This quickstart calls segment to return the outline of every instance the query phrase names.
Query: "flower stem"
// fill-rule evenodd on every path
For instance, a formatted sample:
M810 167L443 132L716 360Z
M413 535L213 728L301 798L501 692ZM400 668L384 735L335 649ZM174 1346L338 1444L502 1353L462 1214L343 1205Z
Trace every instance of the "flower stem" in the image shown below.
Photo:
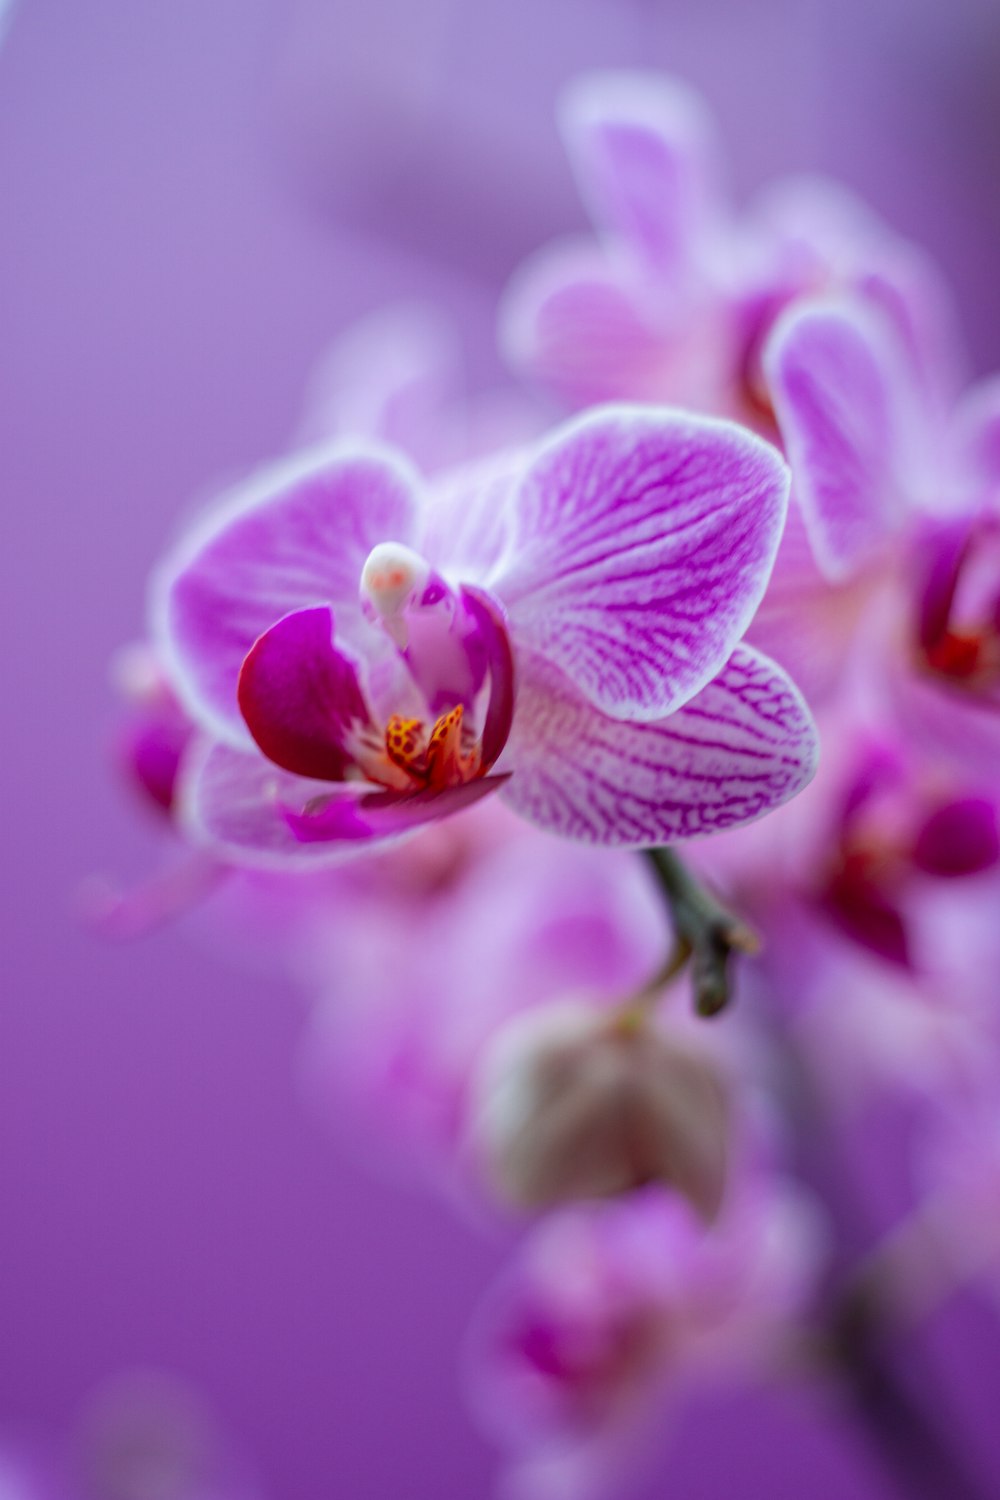
M914 1390L915 1361L908 1355L905 1368L892 1341L913 1327L945 1297L954 1283L942 1258L938 1232L942 1205L929 1198L885 1236L858 1260L852 1247L866 1238L844 1165L818 1102L822 1094L807 1061L785 1027L773 1034L782 1061L787 1114L796 1127L800 1171L822 1198L847 1268L818 1309L802 1350L815 1374L824 1371L836 1378L869 1445L906 1500L987 1500L987 1493L971 1472L949 1425L944 1405L930 1389ZM920 1368L921 1385L928 1386L928 1370Z
M677 941L677 952L671 962L675 971L690 958L696 1010L701 1016L710 1017L722 1011L732 1000L732 985L728 961L734 950L751 954L759 950L759 942L753 931L723 905L697 878L672 849L657 846L643 851L671 913Z
M986 1500L986 1493L971 1474L937 1412L914 1395L886 1348L882 1309L870 1285L857 1282L832 1311L824 1333L823 1347L829 1361L852 1397L852 1408L885 1466L899 1485L900 1493L912 1500Z

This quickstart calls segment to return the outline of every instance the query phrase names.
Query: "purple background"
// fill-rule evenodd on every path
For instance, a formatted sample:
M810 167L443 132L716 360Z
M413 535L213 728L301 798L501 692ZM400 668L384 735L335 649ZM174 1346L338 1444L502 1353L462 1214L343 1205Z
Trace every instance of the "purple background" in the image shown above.
M295 1071L302 1008L289 987L213 953L190 921L133 947L111 948L83 932L71 915L73 888L94 867L134 876L156 864L161 844L115 785L104 753L115 714L106 661L141 628L145 574L181 513L201 491L286 445L309 367L332 334L363 311L412 292L436 296L462 319L476 377L493 375L492 305L505 276L527 249L581 220L550 119L553 88L582 65L646 62L684 74L703 87L729 135L740 190L788 167L821 166L844 175L899 227L924 239L954 277L980 369L999 362L1000 14L991 0L740 4L738 0L370 0L21 0L0 58L0 469L3 503L3 1001L0 1022L0 1427L64 1431L97 1381L134 1364L163 1366L199 1384L258 1467L266 1495L297 1500L435 1500L486 1495L494 1458L467 1423L456 1366L466 1318L500 1256L439 1207L368 1179L300 1106ZM799 1396L707 1400L682 1427L650 1496L786 1495L875 1496L875 1471L856 1440ZM929 1348L976 1463L1000 1487L995 1415L1000 1325L970 1298L937 1324Z

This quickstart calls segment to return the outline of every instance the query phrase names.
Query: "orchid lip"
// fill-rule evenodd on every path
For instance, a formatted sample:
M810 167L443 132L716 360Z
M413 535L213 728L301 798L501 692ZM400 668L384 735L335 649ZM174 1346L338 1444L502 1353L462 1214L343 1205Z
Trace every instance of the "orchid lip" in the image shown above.
M357 663L336 645L332 612L326 605L292 612L261 636L247 655L240 676L239 703L256 744L274 764L293 774L333 784L356 783L359 796L377 795L396 802L431 799L485 779L507 741L513 713L513 659L502 614L493 601L476 589L460 588L449 611L427 610L434 618L424 632L417 631L400 656L427 710L407 711L390 713L385 720L374 712ZM324 837L319 828L328 828L333 836L349 837L357 835L356 821L325 812L326 798L314 798L290 821L297 838ZM416 569L405 579L386 577L385 585L408 612ZM380 568L400 560L394 545L382 556ZM429 569L419 577L425 599L431 574ZM450 673L458 677L457 687L449 684Z

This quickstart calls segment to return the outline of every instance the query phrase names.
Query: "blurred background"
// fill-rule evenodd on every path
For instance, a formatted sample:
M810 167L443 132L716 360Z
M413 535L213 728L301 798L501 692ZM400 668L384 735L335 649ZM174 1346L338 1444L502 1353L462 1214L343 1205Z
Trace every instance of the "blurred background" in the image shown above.
M759 0L474 0L16 0L0 48L0 415L4 824L0 1038L0 1433L61 1442L101 1382L137 1366L165 1370L198 1389L271 1497L432 1500L488 1495L494 1458L467 1421L457 1360L468 1315L502 1254L434 1204L373 1180L354 1164L357 1142L333 1137L303 1107L298 1076L302 1006L286 979L211 946L197 917L124 948L90 936L73 914L74 890L94 868L137 877L160 857L159 830L136 816L110 770L107 749L116 711L106 669L114 649L142 631L147 570L198 496L288 446L309 372L332 337L360 315L400 296L430 296L459 319L475 384L499 376L493 329L496 296L520 258L551 235L584 222L551 117L555 90L584 66L661 66L702 89L727 135L738 196L785 169L818 167L838 175L938 257L956 290L978 371L1000 365L1000 12L994 0ZM641 1494L793 1496L807 1483L815 1500L882 1494L868 1455L802 1396L717 1394L694 1410ZM998 1327L970 1297L934 1322L927 1345L975 1464L1000 1488Z

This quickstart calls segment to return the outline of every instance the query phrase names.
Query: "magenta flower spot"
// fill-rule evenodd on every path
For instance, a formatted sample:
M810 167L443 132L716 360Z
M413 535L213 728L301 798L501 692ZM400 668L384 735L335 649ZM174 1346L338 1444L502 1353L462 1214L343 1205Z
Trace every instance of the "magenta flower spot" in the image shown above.
M1000 857L1000 837L996 801L942 775L940 768L929 769L899 746L869 740L860 744L833 829L833 849L817 890L820 907L844 935L892 963L907 968L913 966L913 898L920 879L950 880L979 874L994 867Z
M183 544L160 575L155 617L162 648L188 709L208 734L184 782L188 826L233 856L315 858L398 835L497 792L534 823L590 842L642 846L745 822L791 796L811 776L815 755L814 727L796 689L773 663L739 643L765 589L787 507L787 471L773 448L735 426L656 409L599 409L558 430L532 454L504 456L424 488L408 467L385 450L338 449L308 456L239 492Z

